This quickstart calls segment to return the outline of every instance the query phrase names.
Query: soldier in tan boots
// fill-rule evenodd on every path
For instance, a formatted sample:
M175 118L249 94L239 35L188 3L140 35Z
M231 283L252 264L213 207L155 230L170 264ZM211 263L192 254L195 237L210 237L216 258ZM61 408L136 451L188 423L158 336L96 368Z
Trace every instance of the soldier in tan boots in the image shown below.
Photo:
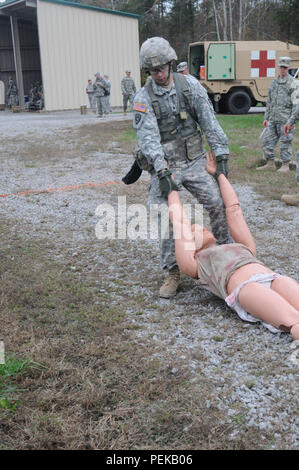
M288 72L290 67L291 58L287 57L279 57L278 64L279 73L278 77L274 79L269 88L267 104L263 124L265 128L265 132L263 138L263 152L265 164L257 168L258 171L271 170L276 170L274 158L274 149L279 140L280 146L280 155L282 164L278 172L284 173L289 171L289 163L292 157L292 147L293 133L291 129L288 134L284 134L283 127L287 123L288 119L292 118L299 103L299 85L298 80L294 79Z

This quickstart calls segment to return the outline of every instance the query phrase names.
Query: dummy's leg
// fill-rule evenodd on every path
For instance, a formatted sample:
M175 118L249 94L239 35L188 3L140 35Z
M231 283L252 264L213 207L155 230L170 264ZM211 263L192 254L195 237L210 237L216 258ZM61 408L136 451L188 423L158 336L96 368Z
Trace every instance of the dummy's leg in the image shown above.
M293 279L287 276L283 276L274 280L272 283L271 288L279 294L290 304L299 312L299 284ZM293 326L290 331L294 339L299 339L299 320L298 323Z
M287 276L283 276L278 278L277 278L272 281L271 288L276 292L282 297L298 311L299 311L299 284L293 279Z
M239 303L246 311L264 322L269 323L281 330L291 332L293 339L299 339L299 328L293 326L299 324L299 311L284 298L275 290L262 285L256 282L245 284L241 289L239 295Z

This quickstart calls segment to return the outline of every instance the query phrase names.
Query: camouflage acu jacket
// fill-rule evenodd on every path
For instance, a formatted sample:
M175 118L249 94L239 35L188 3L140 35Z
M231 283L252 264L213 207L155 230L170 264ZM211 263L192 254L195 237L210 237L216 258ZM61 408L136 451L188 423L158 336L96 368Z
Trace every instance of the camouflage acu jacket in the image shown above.
M136 89L135 84L133 78L129 77L124 77L121 81L121 86L122 94L134 94L136 93Z
M97 79L94 83L95 96L103 97L106 93L105 92L107 89L107 83L102 76L101 78Z
M165 168L165 150L161 141L160 131L155 113L154 112L150 97L145 87L139 90L135 96L133 106L133 125L137 132L137 136L138 144L143 154L154 168L156 172ZM206 91L193 76L189 75L186 78L189 88L189 96L192 113L204 134L210 147L214 152L216 156L220 155L229 154L228 143L227 137L216 119L213 108ZM173 109L173 113L177 113L178 109L178 103L177 94L174 82L169 90L158 85L152 79L152 88L154 93L162 97L169 103L169 107ZM202 149L198 149L200 154Z
M296 112L296 109L299 103L299 81L295 79L289 75L284 79L278 77L272 82L269 89L268 96L267 105L265 114L264 119L274 122L279 122L283 123L287 122L289 118L291 118L293 113Z

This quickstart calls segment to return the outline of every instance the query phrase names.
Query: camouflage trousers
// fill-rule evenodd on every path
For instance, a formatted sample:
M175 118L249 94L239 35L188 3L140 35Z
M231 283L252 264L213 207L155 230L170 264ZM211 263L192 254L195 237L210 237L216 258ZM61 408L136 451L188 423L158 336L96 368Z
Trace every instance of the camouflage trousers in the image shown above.
M123 109L125 113L127 110L128 103L129 101L131 108L133 104L134 94L127 94L125 95L124 93L123 98Z
M264 134L262 147L264 156L266 160L274 159L274 149L279 140L280 142L280 156L283 163L289 162L292 158L292 150L293 130L286 136L283 132L284 123L279 123L270 121L266 129Z
M296 154L296 177L298 184L299 182L299 149Z
M105 114L109 114L111 112L110 99L110 95L105 95L104 100L104 112Z
M106 96L97 96L95 97L97 105L97 109L98 115L103 116L101 115L106 114L108 113L106 107L106 100L105 102Z
M174 178L180 189L184 188L196 198L197 202L203 206L209 213L211 229L218 243L221 244L231 243L232 239L227 226L225 210L223 202L217 181L206 170L206 157L202 156L191 163L180 163L179 166L171 167ZM165 237L161 237L161 215L158 213L158 229L160 248L160 264L163 269L170 269L176 265L175 250L172 225L169 221L169 236ZM148 206L157 205L160 207L166 206L165 210L167 211L168 205L167 200L162 197L159 188L159 178L154 172L151 177L151 183L148 201ZM180 196L182 196L183 191L180 191Z
M94 93L88 93L89 102L90 106L90 109L95 109L96 105L96 99L94 95Z
M16 106L18 104L17 95L9 95L8 100L8 105L9 107L14 106Z

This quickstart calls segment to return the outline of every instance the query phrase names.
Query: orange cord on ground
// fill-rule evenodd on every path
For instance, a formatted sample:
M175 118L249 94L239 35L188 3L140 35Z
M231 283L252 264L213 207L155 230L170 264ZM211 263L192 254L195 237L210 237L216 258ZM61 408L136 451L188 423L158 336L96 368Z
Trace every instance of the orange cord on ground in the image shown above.
M124 184L123 182L111 181L113 182L97 183L93 183L91 182L74 185L70 186L66 186L61 188L51 188L40 190L28 190L20 192L14 194L12 193L1 194L0 197L16 196L20 197L29 194L37 194L53 192L58 191L63 191L81 188L82 187L99 187L109 185Z

